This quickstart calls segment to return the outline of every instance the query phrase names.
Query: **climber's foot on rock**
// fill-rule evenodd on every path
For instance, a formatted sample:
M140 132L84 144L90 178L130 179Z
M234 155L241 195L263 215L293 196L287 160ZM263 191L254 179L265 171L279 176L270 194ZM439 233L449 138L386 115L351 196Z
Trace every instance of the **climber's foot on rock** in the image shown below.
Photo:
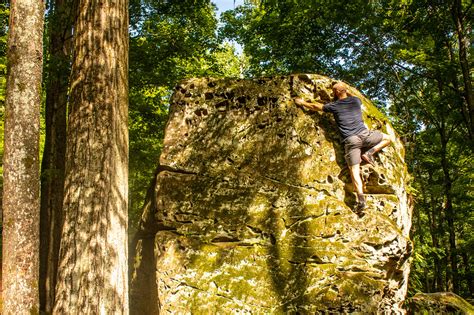
M375 161L373 157L373 154L369 152L364 153L361 157L362 159L363 160L368 163L372 165L373 166L375 166Z
M354 207L354 213L358 215L359 217L363 217L365 214L365 206L366 208L365 202L357 202Z
M360 217L364 216L365 214L366 203L364 202L357 202L354 207L354 213L358 215Z

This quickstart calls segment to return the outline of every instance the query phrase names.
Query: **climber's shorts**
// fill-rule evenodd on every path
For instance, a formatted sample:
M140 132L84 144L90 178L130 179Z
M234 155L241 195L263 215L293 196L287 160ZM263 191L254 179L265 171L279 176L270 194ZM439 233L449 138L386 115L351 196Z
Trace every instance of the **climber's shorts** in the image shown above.
M372 131L366 130L356 135L350 136L344 139L345 153L345 159L349 166L355 165L361 163L361 152L369 149L381 142L383 138L383 134L379 131Z

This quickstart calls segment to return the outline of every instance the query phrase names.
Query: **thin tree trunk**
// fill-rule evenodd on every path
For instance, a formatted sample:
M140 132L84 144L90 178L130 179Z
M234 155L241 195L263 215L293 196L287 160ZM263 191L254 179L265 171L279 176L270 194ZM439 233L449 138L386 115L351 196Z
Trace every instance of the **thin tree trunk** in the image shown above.
M428 194L426 190L426 186L423 185L420 187L421 191L421 195L423 198L422 206L425 210L428 218L429 230L433 248L437 242L437 238L435 234L436 227L435 226L435 222L432 217L431 211L431 205L427 199ZM426 267L423 272L425 278L424 281L425 286L423 291L428 293L433 291L436 284L435 278L433 278L433 281L430 281L429 276L429 271ZM419 213L417 216L417 224L419 227L418 229L420 237L420 242L423 244L427 242L422 236L423 234L422 227L421 216ZM437 262L435 256L434 263L434 269L438 268ZM421 180L422 177L421 173L417 173ZM431 177L428 178L431 180Z
M468 105L470 123L469 127L471 136L473 134L474 126L474 93L472 85L470 71L470 67L468 59L469 39L464 28L463 21L462 5L461 0L454 0L452 8L452 15L455 26L455 31L458 39L459 49L459 61L461 66L465 91L464 92L465 99Z
M466 127L469 139L472 140L474 139L474 130L470 120L470 113L469 106L467 102L465 102L465 97L460 87L460 84L457 76L457 72L453 71L453 73L449 76L449 80L451 83L458 97L454 98L454 102L459 105L455 107L460 108L461 112L462 118L463 123ZM455 53L449 38L445 38L445 45L447 49L448 53L448 57L450 62L454 63L456 62Z
M42 165L41 205L40 220L40 281L39 285L40 299L40 310L51 314L54 303L54 300L60 241L62 226L62 211L64 183L66 140L66 126L68 81L70 73L70 39L72 35L72 27L71 4L62 0L55 0L51 12L49 26L50 45L49 49L48 78L46 90L46 134Z
M36 0L11 0L8 48L8 75L6 91L6 103L4 155L3 236L3 298L2 315L38 313L39 308L38 289L39 248L39 148L40 104L43 50L42 51L44 2Z
M441 220L440 215L437 215L439 211L437 211L436 203L433 199L433 196L430 197L430 202L428 205L428 209L427 213L429 222L429 227L432 244L432 247L437 249L440 248L440 244L438 235L440 228L439 228ZM428 292L442 291L441 289L443 281L442 280L442 268L441 261L437 253L433 256L434 268L434 274L433 285ZM434 182L432 177L432 173L428 173L428 183L432 186ZM428 193L423 193L424 196Z
M76 23L74 29L74 53L72 69L67 139L64 209L64 224L61 242L59 270L55 304L53 314L128 314L127 239L128 159L128 26L128 0L79 0Z
M439 123L437 130L440 137L441 150L440 151L441 164L443 175L443 194L444 196L443 209L448 227L448 231L449 236L448 241L449 243L448 258L451 268L447 270L447 285L450 290L457 294L459 293L458 256L456 244L456 236L454 223L455 219L455 215L452 200L452 181L450 171L450 166L448 162L448 144L450 137L449 132L447 132L448 126L448 122L445 121L448 114L446 107L441 107L442 111L440 112ZM440 73L436 73L439 96L443 97L444 93L443 88L443 77Z
M441 261L439 258L437 252L434 256L434 263L435 271L433 283L433 288L431 288L431 291L427 291L429 292L435 292L439 290L442 286L442 274ZM437 217L434 212L436 212L432 210L433 214L430 218L430 231L432 242L433 248L437 248L436 249L440 248L439 241L438 237L439 229L437 226Z
M453 207L452 202L452 197L451 193L452 187L452 182L451 177L449 171L449 167L447 159L447 141L446 136L442 128L442 132L440 133L441 139L441 163L444 176L444 180L443 184L445 201L444 202L444 211L446 214L446 218L448 226L449 240L449 262L451 266L452 284L452 288L453 292L457 294L459 293L458 264L456 243L455 226L454 222L455 220L455 216Z

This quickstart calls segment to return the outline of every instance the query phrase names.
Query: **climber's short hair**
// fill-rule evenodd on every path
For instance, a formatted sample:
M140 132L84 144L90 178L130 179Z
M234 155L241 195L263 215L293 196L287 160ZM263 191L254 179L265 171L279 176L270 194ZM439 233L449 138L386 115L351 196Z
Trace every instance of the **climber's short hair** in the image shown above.
M342 82L339 81L334 84L333 85L332 87L333 91L336 90L340 92L344 91L347 92L347 86Z

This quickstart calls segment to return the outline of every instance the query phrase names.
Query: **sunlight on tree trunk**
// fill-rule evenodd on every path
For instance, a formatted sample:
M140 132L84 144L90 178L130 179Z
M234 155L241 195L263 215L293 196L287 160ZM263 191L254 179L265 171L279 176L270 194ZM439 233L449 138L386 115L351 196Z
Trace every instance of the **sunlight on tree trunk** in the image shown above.
M5 141L4 165L3 232L3 300L2 315L38 313L39 223L39 141L42 65L43 55L42 51L44 2L35 0L11 0L11 7L8 46L8 57L9 63L6 93Z
M39 284L40 310L51 313L54 302L54 292L58 265L59 249L62 225L62 210L64 187L67 101L68 81L70 73L70 62L71 56L70 51L72 31L72 6L64 0L55 0L50 9L49 30L49 61L46 70L47 74L46 93L46 133L42 164L41 189L40 234L40 273Z
M128 146L128 1L124 0L108 0L100 2L88 0L79 0L74 31L73 57L67 137L65 195L64 202L64 226L62 234L56 299L53 314L128 314L127 240Z

